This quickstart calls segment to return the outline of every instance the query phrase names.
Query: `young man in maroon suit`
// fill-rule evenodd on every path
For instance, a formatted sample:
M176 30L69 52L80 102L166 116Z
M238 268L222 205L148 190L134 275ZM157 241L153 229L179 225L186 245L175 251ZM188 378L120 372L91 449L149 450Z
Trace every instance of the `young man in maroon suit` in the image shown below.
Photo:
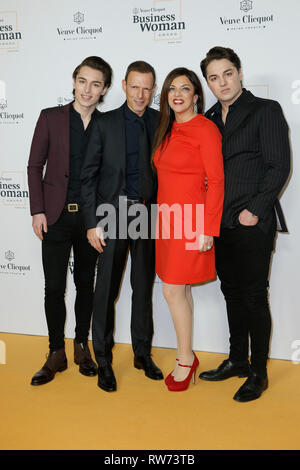
M111 66L99 57L93 56L85 59L73 72L73 88L74 101L66 106L50 108L42 110L34 133L28 165L28 180L30 195L30 205L34 232L42 242L42 257L45 280L45 311L48 328L50 352L46 363L32 378L31 385L41 385L53 380L57 371L61 372L67 368L67 361L64 345L64 330L66 311L64 298L69 257L71 248L73 248L74 260L74 280L76 288L75 313L76 323L74 345L74 360L83 376L96 376L98 366L92 361L88 345L88 339L93 301L93 291L95 268L98 253L87 241L81 208L81 188L80 175L83 162L84 153L92 122L99 113L96 108L103 98L111 83L112 73ZM43 168L47 163L44 177Z

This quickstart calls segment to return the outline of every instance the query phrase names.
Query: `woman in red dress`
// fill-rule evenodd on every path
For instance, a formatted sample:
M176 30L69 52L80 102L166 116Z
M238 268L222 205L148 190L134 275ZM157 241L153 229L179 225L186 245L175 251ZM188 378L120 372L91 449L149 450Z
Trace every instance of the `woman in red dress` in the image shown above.
M188 387L190 380L195 374L199 362L192 349L193 302L190 285L215 278L215 265L213 237L219 235L224 193L224 184L223 161L221 147L221 135L215 124L203 116L203 92L199 79L195 73L185 68L177 68L167 75L162 89L160 104L160 119L154 142L153 162L157 171L158 183L158 193L157 197L158 209L156 240L156 272L163 282L163 293L171 312L176 332L178 349L175 367L165 380L170 391L184 390Z

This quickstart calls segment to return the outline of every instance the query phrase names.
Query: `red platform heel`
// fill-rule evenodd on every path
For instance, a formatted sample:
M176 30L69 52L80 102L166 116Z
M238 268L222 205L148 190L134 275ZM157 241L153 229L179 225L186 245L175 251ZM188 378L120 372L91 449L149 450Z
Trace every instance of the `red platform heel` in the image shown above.
M165 383L168 387L169 383L173 382L174 378L174 376L172 375L174 371L174 370L166 377L165 382ZM176 359L177 363L179 360L177 357Z
M170 381L167 388L171 391L183 391L187 389L189 385L191 378L193 378L193 383L195 383L195 376L196 370L199 364L199 363L198 359L194 353L194 360L192 365L187 365L177 364L182 367L186 367L190 368L190 371L187 377L182 381L175 381L173 377L173 379L171 383Z

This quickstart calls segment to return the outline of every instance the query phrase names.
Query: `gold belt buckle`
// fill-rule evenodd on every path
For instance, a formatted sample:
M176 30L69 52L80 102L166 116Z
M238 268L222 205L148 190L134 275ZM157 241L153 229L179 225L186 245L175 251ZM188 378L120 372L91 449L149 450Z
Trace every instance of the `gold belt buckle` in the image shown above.
M78 209L78 204L76 203L71 203L73 204L68 204L67 207L68 208L68 212L78 212L79 208Z

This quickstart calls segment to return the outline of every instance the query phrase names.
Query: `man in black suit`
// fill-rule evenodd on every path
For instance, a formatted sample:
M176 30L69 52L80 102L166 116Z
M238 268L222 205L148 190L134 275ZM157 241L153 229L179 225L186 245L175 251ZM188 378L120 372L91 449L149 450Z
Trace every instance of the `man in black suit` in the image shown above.
M215 47L210 50L201 64L201 69L210 89L219 101L207 111L206 116L217 124L223 136L223 149L225 180L225 195L220 237L215 239L216 257L216 268L226 302L230 334L230 356L216 369L200 373L200 379L214 381L223 380L233 376L249 377L234 396L235 401L245 402L259 398L264 390L268 387L267 364L271 327L271 319L268 302L268 279L271 255L273 250L276 230L288 232L279 202L277 198L287 180L290 169L290 151L287 125L280 106L276 101L258 98L242 87L242 75L240 59L231 48ZM250 334L251 344L251 366L248 361L248 340Z
M122 85L127 101L119 108L98 116L94 123L87 149L85 162L82 172L82 198L89 242L100 254L94 300L94 308L92 330L95 357L98 364L98 386L107 392L116 391L116 381L111 364L112 358L114 319L114 305L119 292L121 280L129 247L131 258L132 311L131 316L131 333L134 356L134 367L145 370L145 375L152 379L161 380L163 376L160 370L151 359L151 346L153 331L152 306L152 294L155 271L154 241L150 236L134 238L130 236L128 228L134 217L129 215L135 208L150 209L150 204L155 201L156 184L150 163L151 145L158 122L158 112L148 107L155 89L155 72L152 66L140 60L129 65ZM116 236L110 235L104 238L104 228L96 214L109 204L115 209L117 221ZM122 233L124 229L124 220L126 227L126 234Z

